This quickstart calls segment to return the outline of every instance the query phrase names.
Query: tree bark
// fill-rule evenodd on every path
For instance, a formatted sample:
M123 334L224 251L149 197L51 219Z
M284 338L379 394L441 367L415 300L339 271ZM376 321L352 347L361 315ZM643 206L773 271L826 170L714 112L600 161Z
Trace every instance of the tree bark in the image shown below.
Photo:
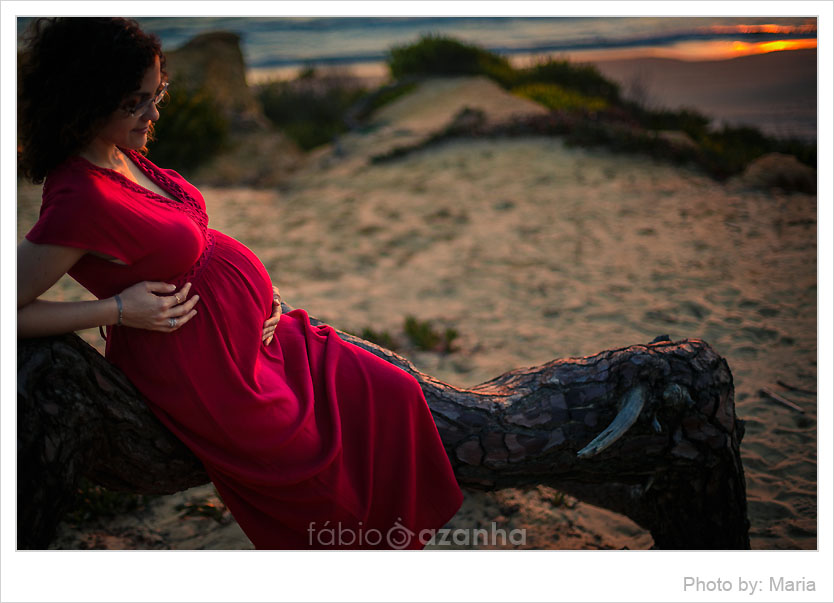
M339 336L404 369L419 380L461 487L489 490L545 484L589 503L624 514L651 532L658 549L749 549L745 485L739 450L744 424L735 416L733 378L726 361L701 340L665 341L605 351L589 357L560 359L536 367L514 370L468 390L453 387L417 370L409 361L372 343L342 332ZM18 548L47 548L64 513L72 506L81 476L112 490L148 494L170 494L210 481L200 461L156 419L136 389L117 368L75 334L18 341Z

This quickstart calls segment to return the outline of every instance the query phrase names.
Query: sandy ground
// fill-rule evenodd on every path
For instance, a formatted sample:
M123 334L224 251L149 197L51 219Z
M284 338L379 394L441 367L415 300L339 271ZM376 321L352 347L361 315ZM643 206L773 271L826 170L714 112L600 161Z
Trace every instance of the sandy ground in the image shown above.
M417 92L434 98L438 110L423 116L399 103L380 113L373 132L348 136L311 156L307 167L277 190L203 187L212 226L244 242L259 255L288 302L340 328L357 332L367 325L401 339L404 316L411 315L459 330L458 350L446 356L421 351L407 355L422 370L457 386L473 386L511 369L651 341L657 334L704 339L727 359L734 374L738 415L748 422L742 450L747 480L752 546L761 549L816 549L816 396L782 389L776 380L816 391L816 197L799 194L748 191L733 183L720 184L699 173L634 157L566 147L559 139L525 138L487 141L455 140L382 165L369 165L368 156L406 141L418 140L447 121L462 105L479 106L494 120L509 110L537 110L475 80L456 80ZM525 491L511 489L489 494L467 492L464 506L447 527L527 530L524 545L497 542L499 548L589 549L650 548L652 537L625 518L540 488ZM252 548L232 519L180 518L175 505L190 501L216 503L211 484L157 500L141 513L79 525L63 524L53 548ZM38 189L21 187L19 238L36 218ZM805 409L804 416L774 404L758 394L763 385L778 390ZM69 280L47 294L53 299L78 299L79 289ZM100 347L95 331L83 335ZM451 548L473 548L464 542Z

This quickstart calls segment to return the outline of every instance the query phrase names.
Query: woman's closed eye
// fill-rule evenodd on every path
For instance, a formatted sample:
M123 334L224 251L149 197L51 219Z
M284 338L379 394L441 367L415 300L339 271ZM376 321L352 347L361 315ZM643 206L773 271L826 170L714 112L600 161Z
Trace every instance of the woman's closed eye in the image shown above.
M143 112L149 108L151 104L160 105L166 98L168 86L168 81L160 85L152 96L147 93L137 94L134 98L122 105L121 109L131 116Z

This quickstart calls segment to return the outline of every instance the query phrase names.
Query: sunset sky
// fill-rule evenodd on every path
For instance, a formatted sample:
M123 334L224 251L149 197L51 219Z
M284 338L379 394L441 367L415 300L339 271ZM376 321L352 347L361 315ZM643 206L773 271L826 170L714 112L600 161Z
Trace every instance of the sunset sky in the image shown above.
M200 33L221 30L234 32L241 36L242 48L248 67L255 70L281 69L306 64L371 64L383 62L390 47L415 41L421 35L428 33L450 36L520 60L524 56L560 55L581 60L602 60L643 57L662 57L686 60L717 60L781 50L817 48L817 19L813 17L516 17L423 16L408 17L347 17L339 16L272 17L137 17L144 28L157 34L166 49L176 48ZM30 19L20 18L17 24L18 35L23 32Z

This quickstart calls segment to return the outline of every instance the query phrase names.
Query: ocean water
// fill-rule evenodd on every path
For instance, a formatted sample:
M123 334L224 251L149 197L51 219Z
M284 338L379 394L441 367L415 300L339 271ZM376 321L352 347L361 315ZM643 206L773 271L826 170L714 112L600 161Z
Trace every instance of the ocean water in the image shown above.
M250 69L266 69L309 65L344 65L383 62L392 46L411 43L424 33L448 35L508 56L524 54L568 54L633 49L651 49L656 54L673 54L676 49L695 58L707 56L721 41L739 50L740 46L783 41L816 40L816 18L727 17L540 17L322 17L300 18L263 17L143 17L137 19L143 27L159 36L166 50L174 49L200 33L221 30L240 34L244 57ZM30 19L19 18L17 32L22 33Z

